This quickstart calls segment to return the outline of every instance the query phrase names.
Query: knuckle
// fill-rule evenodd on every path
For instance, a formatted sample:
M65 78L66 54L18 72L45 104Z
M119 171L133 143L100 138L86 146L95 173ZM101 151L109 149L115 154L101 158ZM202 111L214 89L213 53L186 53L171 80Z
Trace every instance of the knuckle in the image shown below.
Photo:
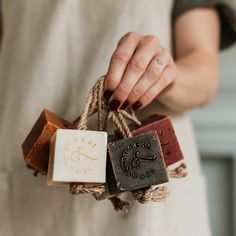
M126 84L122 83L121 83L118 88L118 91L117 92L123 95L127 95L129 93L130 89Z
M131 32L126 33L124 37L128 39L132 39L130 40L138 38L140 35L136 32L131 31Z
M134 88L136 89L133 89L131 95L130 94L131 100L132 101L137 100L137 98L139 98L142 93L138 88Z
M166 69L166 73L164 73L163 78L166 82L168 85L173 82L174 82L177 77L177 71L175 67L169 67L167 71Z
M128 62L130 58L130 57L127 53L123 52L114 52L113 57L112 55L112 60L116 62L116 63L123 64L128 63Z
M159 41L158 37L157 37L153 35L147 35L146 37L145 35L145 40L149 43L159 43Z
M151 92L150 91L146 91L145 95L145 99L148 103L149 102L153 99L153 96Z
M129 32L127 33L121 37L119 41L118 40L118 45L122 44L122 43L127 41L132 43L133 42L134 42L138 39L140 38L140 34L139 34L135 32Z
M141 73L145 71L146 65L144 61L145 60L143 60L139 58L137 59L138 58L134 58L130 61L130 65L129 65L132 70L138 73Z
M136 32L129 32L127 33L121 37L118 43L118 46L122 44L123 43L131 43L131 44L136 42L136 41L140 40L141 36L141 35Z
M160 76L160 71L156 69L153 67L149 67L146 72L150 80L151 79L153 81L157 80Z
M170 77L166 76L164 77L161 78L163 79L160 79L159 83L162 89L166 88L170 83Z
M106 83L109 88L117 87L116 86L118 82L119 83L120 78L114 73L113 72L109 72L106 77Z

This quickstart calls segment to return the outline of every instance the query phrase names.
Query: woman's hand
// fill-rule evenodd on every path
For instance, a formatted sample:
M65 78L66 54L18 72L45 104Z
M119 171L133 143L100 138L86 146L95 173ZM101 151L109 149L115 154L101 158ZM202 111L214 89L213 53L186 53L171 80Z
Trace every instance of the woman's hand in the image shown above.
M143 36L135 32L131 32L124 35L119 41L117 47L112 55L108 71L106 75L104 98L108 101L110 109L115 110L119 108L124 109L131 105L134 110L141 109L147 105L161 93L172 85L175 81L177 77L177 72L175 64L169 51L162 47L157 37L151 35Z

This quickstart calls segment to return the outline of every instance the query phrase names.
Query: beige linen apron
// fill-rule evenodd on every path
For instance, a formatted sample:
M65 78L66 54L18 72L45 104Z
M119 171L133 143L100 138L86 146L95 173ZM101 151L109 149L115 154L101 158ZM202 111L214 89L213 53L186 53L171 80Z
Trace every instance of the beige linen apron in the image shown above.
M189 168L189 175L186 179L173 181L169 184L171 195L168 201L164 203L150 203L143 205L134 202L132 209L127 215L122 215L115 212L110 202L106 201L97 202L92 196L85 195L77 197L68 193L68 188L62 187L46 187L46 176L33 177L31 172L25 168L21 149L21 143L29 131L42 109L47 108L70 120L74 119L80 113L88 93L98 76L106 73L111 55L115 48L118 40L125 32L136 31L142 34L148 34L157 35L164 46L171 49L171 24L170 17L172 5L172 0L121 0L117 1L105 0L2 0L3 35L1 45L0 72L0 188L0 236L14 235L35 236L57 235L102 236L134 235L139 236L210 236L206 202L205 180L202 175L193 135L191 124L187 114L172 114L164 108L156 101L139 113L140 117L154 112L163 112L171 115Z

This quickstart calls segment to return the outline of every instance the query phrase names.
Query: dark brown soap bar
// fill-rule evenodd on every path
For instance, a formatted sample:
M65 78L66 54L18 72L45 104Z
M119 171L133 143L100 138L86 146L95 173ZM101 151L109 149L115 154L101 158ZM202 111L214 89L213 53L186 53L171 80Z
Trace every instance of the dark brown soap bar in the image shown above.
M167 166L169 166L183 159L184 158L179 144L171 121L169 117L167 116L156 114L154 114L141 121L143 126L139 127L133 124L129 126L129 127L133 136L138 135L147 132L152 131L156 131L158 135L160 141L163 154L166 165Z
M43 110L40 116L36 122L28 135L22 144L22 148L24 156L25 161L30 167L44 175L47 174L49 155L49 146L50 140L58 128L68 128L73 127L71 123L59 117L51 112L47 110Z
M109 197L113 195L117 195L125 191L123 191L117 188L117 182L115 177L114 172L111 161L111 159L109 151L107 151L107 158L106 175L106 182L108 193L106 194L110 196ZM113 134L115 135L109 135L108 138L108 143L114 142L120 140L120 139L117 135Z
M121 193L121 191L118 191L116 187L116 182L114 174L112 167L111 160L109 156L109 152L107 150L107 155L106 172L106 176L105 191L100 195L96 195L95 193L95 198L98 200L102 200L113 196ZM120 139L117 135L113 134L109 134L111 135L108 135L108 143L113 142L114 142ZM108 185L109 182L109 187Z
M108 160L108 176L114 176L111 178L107 178L108 185L110 194L115 194L124 191L131 191L142 188L148 186L160 184L168 182L168 178L164 161L158 137L156 132L149 132L144 134L133 137L112 142L108 143L108 153L109 151Z

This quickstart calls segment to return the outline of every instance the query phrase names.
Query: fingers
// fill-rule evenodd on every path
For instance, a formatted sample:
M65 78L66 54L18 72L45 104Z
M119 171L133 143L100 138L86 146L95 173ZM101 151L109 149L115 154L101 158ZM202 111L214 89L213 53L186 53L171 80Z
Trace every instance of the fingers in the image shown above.
M177 72L175 66L173 65L169 65L162 73L160 79L155 83L139 98L137 102L135 102L132 106L133 109L136 110L140 109L146 106L157 97L160 93L173 84L177 76Z
M157 38L153 36L146 36L139 44L136 49L132 57L128 63L123 76L111 97L109 105L111 109L116 109L125 102L133 88L145 71L156 52L161 51L161 48Z
M127 100L129 104L133 104L138 101L151 86L157 82L160 78L162 73L168 65L171 59L169 53L165 50L163 50L162 53L158 54L154 56L146 69L144 73L133 88L127 99Z
M117 47L112 56L108 70L106 77L105 84L105 89L104 96L107 101L110 97L120 82L122 78L128 63L130 60L135 51L137 46L141 39L141 36L136 33L130 32L122 37L118 43Z
M174 62L169 52L161 47L161 45L157 37L153 36L142 36L137 33L132 32L123 36L118 43L117 47L112 56L106 77L105 83L104 96L108 103L111 110L116 110L120 108L124 109L128 106L132 106L133 109L137 110L147 105L157 96L173 83L176 77L176 70Z
M113 103L117 101L117 99L120 103L120 105L124 103L127 99L133 88L145 72L147 68L155 53L156 52L161 50L161 48L158 43L156 38L155 38L151 36L150 37L146 37L138 46L133 56L129 62L126 68L124 75L115 91L111 97L110 102L110 107L112 108Z

